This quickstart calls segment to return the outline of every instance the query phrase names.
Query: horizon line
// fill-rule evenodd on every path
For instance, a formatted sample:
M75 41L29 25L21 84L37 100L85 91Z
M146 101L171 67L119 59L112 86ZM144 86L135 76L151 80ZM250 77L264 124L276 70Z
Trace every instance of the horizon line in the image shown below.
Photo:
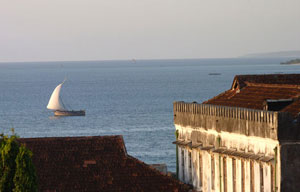
M160 59L156 58L152 59L139 59L135 58L127 59L95 59L88 60L90 59L84 60L85 59L81 60L47 60L29 61L0 61L0 64L7 63L43 63L60 62L88 62L105 61L142 61L159 60L190 60L207 59L227 59L240 58L238 57L208 57L198 58L194 57L196 58L168 58Z
M237 56L219 57L201 57L173 58L141 58L143 59L136 58L116 59L81 59L75 60L71 59L53 60L35 60L13 61L0 61L0 64L7 63L36 63L65 62L86 62L105 61L136 61L141 60L139 61L158 60L188 60L207 59L226 59L245 58L261 58L259 59L266 58L283 58L296 57L294 56L264 56L259 56L259 55L270 54L286 53L291 52L300 52L300 50L285 50L283 51L274 51L264 52L258 53L260 52L255 52ZM257 57L254 55L258 55L258 56Z

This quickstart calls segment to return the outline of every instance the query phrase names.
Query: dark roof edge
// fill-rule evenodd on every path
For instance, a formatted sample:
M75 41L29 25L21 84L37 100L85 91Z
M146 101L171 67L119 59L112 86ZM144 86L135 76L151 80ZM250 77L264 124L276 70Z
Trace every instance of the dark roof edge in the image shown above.
M231 88L232 89L233 89L237 82L239 90L240 89L242 88L247 84L244 82L248 81L254 83L259 83L254 81L255 78L260 77L260 78L265 77L269 78L273 76L275 78L273 79L281 78L281 80L290 80L291 77L295 78L297 76L299 78L300 78L300 74L292 73L294 74L253 74L237 75L234 77L233 82ZM287 83L282 83L285 84ZM260 80L262 80L261 78ZM236 83L235 82L236 79Z
M175 182L181 185L186 185L186 187L190 187L191 190L192 188L192 186L188 185L189 184L183 183L183 182L172 177L162 173L153 167L152 167L148 164L147 164L144 162L132 156L128 155L127 154L127 158L133 160L137 162L144 167L148 168L160 175L165 177L169 179L173 182Z
M105 138L121 138L124 142L123 136L121 135L106 135L102 136L80 136L64 137L26 137L18 138L18 140L64 140L62 139L67 140L78 140L87 139L100 138L98 137Z
M77 141L93 139L120 139L121 141L121 146L119 147L122 147L125 155L127 156L127 150L125 144L124 139L122 135L105 135L103 136L83 136L65 137L42 137L24 138L18 138L17 140L26 145L26 142L30 142L30 141L34 142L35 141L59 141L57 140L64 141Z

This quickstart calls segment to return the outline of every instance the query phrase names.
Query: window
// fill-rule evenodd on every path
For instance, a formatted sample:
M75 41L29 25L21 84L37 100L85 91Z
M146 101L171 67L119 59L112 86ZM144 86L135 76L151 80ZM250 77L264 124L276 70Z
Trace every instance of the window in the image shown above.
M271 192L275 192L275 167L272 163L271 166Z
M199 154L199 186L202 187L202 173L203 169L202 164L203 166L202 161L202 156L200 152Z
M185 173L184 168L185 170L184 161L184 149L182 149L181 154L182 170L182 178L183 182L185 179Z
M188 152L189 164L189 183L192 184L192 161L191 152Z
M245 192L245 170L244 166L245 168L244 161L243 159L241 162L241 173L242 187L242 192Z
M182 164L182 167L184 167L184 152L183 148L181 152L182 162L181 160Z
M251 191L250 189L251 192L254 191L254 187L255 189L254 184L254 162L252 161L250 161L250 187Z
M226 157L223 157L223 180L224 188L224 192L227 192L227 168Z
M192 166L192 163L191 152L187 153L189 154L189 167L191 170Z
M236 160L234 157L232 160L232 179L233 185L232 183L233 187L233 192L236 192Z
M260 167L260 187L261 191L264 191L264 177L263 170L263 166L261 163L259 169Z
M215 156L211 155L211 187L214 191L215 185L215 164L214 157Z

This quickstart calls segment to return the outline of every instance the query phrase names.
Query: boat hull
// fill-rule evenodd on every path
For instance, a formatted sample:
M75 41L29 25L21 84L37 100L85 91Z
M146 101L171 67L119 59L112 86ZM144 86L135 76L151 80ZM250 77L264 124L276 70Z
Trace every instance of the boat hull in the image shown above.
M56 110L58 111L54 111L54 115L57 116L85 116L85 110L73 111L74 110L70 111L62 111Z

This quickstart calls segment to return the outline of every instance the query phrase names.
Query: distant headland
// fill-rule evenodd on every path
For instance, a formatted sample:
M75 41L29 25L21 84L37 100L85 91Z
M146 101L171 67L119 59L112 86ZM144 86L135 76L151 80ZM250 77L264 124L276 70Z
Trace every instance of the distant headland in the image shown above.
M300 59L294 59L284 62L279 63L281 64L300 64Z

